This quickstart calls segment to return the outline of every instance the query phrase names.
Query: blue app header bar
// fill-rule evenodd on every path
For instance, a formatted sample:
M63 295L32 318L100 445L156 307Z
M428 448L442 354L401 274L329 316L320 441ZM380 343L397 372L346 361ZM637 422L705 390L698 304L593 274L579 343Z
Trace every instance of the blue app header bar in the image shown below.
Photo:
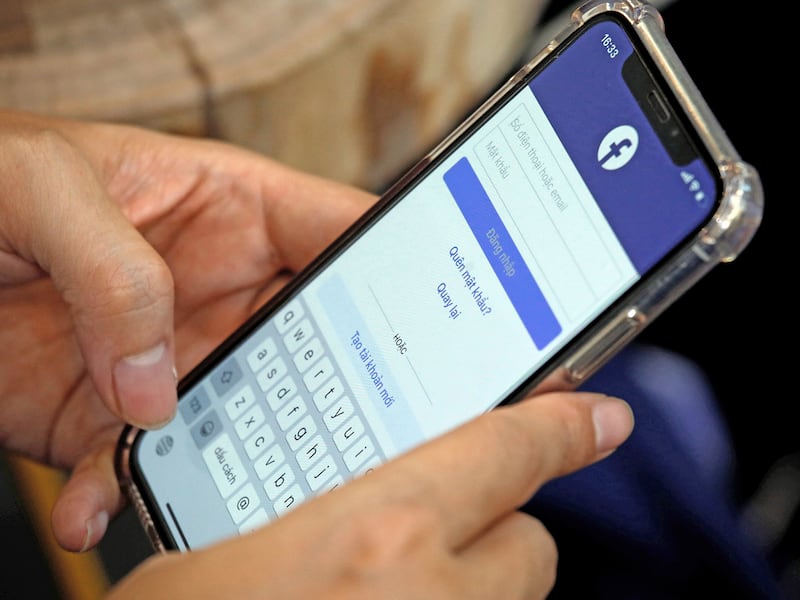
M607 20L596 23L587 34L579 38L546 69L532 80L529 86L638 272L644 273L663 257L664 250L676 244L706 219L713 206L717 185L713 175L699 159L685 165L674 164L623 77L623 66L634 50L621 26ZM639 143L635 155L622 169L608 170L600 166L598 151L601 142L610 131L621 125L633 127L638 133ZM688 192L686 179L696 180L696 187L706 191L702 196ZM604 39L613 41L615 54L604 43Z

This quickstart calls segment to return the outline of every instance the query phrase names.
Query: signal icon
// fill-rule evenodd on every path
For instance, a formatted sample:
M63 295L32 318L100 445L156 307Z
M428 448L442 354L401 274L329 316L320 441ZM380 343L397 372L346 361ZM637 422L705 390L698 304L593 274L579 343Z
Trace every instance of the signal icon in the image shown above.
M701 188L700 182L696 179L694 175L687 171L681 171L680 174L683 183L687 185L688 189L694 196L695 201L699 203L705 199L705 195Z

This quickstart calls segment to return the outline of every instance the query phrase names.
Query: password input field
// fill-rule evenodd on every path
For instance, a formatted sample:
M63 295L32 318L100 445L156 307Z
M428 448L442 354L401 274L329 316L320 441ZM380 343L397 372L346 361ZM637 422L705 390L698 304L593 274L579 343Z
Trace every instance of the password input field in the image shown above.
M533 273L545 288L549 289L567 319L576 320L581 318L597 298L619 283L623 273L610 248L616 243L610 230L600 228L595 224L603 219L587 188L575 183L580 180L573 164L547 122L533 119L528 109L521 104L476 144L474 150L500 201L507 210L521 246L526 249Z

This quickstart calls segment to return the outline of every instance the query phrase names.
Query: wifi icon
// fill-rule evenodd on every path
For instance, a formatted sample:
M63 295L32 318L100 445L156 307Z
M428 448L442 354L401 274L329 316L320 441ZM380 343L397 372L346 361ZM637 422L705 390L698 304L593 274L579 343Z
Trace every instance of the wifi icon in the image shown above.
M705 198L705 194L701 189L701 185L694 175L687 171L681 171L680 174L683 183L687 185L688 189L694 196L695 202L702 202Z

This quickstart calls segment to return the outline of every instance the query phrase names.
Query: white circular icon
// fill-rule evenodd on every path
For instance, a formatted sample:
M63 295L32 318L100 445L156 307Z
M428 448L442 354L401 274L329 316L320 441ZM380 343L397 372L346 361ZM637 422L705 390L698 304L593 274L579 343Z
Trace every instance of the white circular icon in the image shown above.
M620 168L629 162L637 150L638 144L638 132L632 126L626 125L621 125L611 130L603 139L600 144L597 151L597 159L600 165L607 170L615 170Z

